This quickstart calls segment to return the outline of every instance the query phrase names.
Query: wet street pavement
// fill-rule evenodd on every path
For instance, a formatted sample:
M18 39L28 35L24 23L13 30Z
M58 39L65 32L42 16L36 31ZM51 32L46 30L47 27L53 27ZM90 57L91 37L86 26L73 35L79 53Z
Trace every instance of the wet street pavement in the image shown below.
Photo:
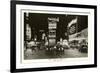
M71 49L66 49L63 51L48 51L41 49L43 50L35 50L29 49L24 52L24 58L25 60L36 59L45 59L58 58L75 58L84 57L88 57L88 53L82 53L77 50L79 49L73 49L69 48Z

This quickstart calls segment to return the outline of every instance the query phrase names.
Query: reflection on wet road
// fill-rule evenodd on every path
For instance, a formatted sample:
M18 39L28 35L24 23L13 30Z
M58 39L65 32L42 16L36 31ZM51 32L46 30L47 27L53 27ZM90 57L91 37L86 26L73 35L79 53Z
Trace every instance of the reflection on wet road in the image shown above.
M79 49L73 49L69 48L71 49L66 49L63 51L53 51L55 50L47 51L42 49L42 50L35 49L37 50L27 49L24 53L24 58L25 60L30 59L45 59L58 58L75 58L84 57L88 57L88 53L82 53L77 50Z

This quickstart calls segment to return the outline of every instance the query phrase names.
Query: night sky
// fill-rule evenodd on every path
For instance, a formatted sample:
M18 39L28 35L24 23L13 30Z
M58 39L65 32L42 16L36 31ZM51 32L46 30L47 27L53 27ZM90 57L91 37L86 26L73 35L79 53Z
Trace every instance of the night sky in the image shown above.
M77 21L78 27L78 32L88 27L88 16L77 15L68 15L67 16L64 14L50 14L36 13L29 13L29 17L27 21L25 15L26 14L25 12L24 17L24 25L27 23L29 23L31 27L32 31L36 31L31 33L34 34L40 35L39 30L44 30L44 32L48 32L48 17L52 17L56 18L59 17L59 22L57 22L57 39L59 39L61 37L65 38L64 34L65 35L64 33L67 32L67 26L68 24L71 20L76 18L76 16L78 17L78 23Z

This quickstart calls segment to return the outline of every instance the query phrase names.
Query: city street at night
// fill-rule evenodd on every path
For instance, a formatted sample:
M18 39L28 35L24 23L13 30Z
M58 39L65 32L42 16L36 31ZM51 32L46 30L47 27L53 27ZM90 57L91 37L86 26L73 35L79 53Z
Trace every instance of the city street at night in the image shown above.
M24 47L25 47L23 51L24 53L24 58L25 60L38 59L47 59L64 58L79 58L88 57L88 26L88 16L84 15L78 15L62 14L53 14L37 13L29 13L25 12L24 15L24 22L25 20L24 27Z

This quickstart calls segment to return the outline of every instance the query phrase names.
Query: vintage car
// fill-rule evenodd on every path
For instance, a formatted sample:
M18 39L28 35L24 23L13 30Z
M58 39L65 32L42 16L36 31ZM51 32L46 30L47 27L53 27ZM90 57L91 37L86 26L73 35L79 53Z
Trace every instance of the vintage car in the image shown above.
M47 50L60 51L64 51L64 49L69 49L68 41L66 40L62 40L64 41L58 41L55 45L51 46L50 47L49 43L45 43L46 48L47 46L46 50Z
M70 48L75 49L75 48L78 49L80 45L79 46L78 40L74 40L70 42Z
M88 44L86 40L82 40L80 43L80 46L79 51L85 53L89 52L88 51Z
M64 48L63 48L61 43L59 42L58 42L55 48L56 48L56 51L64 51Z
M63 48L65 49L69 49L69 44L67 40L63 40L62 45Z
M56 46L57 48L57 50L62 51L66 50L64 49L69 49L69 45L67 40L63 40L62 42L58 42Z

